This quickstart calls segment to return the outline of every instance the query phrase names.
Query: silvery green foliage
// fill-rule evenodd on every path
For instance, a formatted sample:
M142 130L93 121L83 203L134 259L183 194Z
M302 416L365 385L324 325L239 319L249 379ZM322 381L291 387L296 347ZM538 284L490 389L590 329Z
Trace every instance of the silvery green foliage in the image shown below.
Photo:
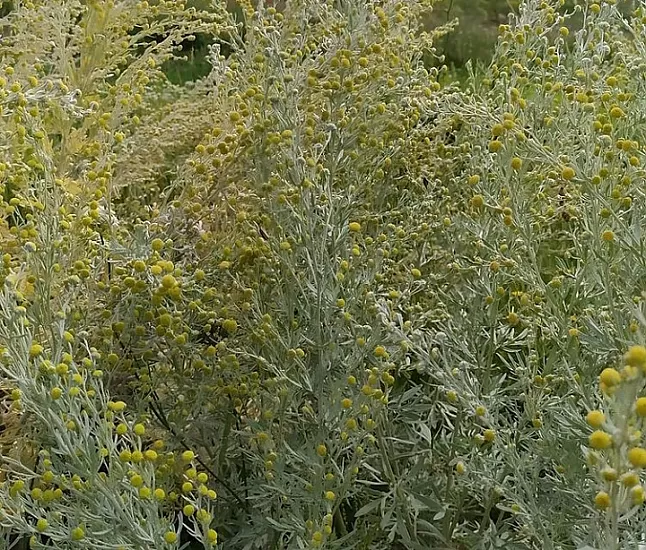
M175 533L188 532L197 545L213 547L211 500L206 488L180 495L171 507L157 490L176 482L161 466L168 457L149 454L150 441L135 434L132 426L143 418L111 402L105 368L110 365L89 340L91 326L74 326L84 294L79 284L86 274L70 274L71 263L92 254L105 239L90 227L71 229L76 220L95 212L97 224L116 232L120 227L108 200L94 206L88 197L100 198L107 192L105 170L123 151L118 146L130 131L150 84L162 78L158 66L173 56L180 42L195 32L211 32L215 15L186 8L178 3L150 5L141 1L91 2L65 1L16 3L3 20L0 134L3 138L0 156L2 179L2 221L3 267L0 300L0 367L3 390L11 395L4 402L5 431L0 460L2 471L0 524L5 548L28 546L32 548L179 548L182 542ZM187 503L199 510L195 517L182 520L181 507ZM146 460L126 460L123 452L145 454ZM167 36L160 42L148 42L158 32ZM99 178L100 193L91 183ZM127 430L116 432L118 423Z
M594 495L604 485L598 474L604 455L588 451L585 412L600 407L617 419L633 402L598 394L597 375L640 339L643 316L643 81L644 23L608 2L582 4L569 14L558 2L527 0L502 31L492 65L462 89L440 85L445 69L424 67L447 28L423 32L431 2L293 0L277 10L263 2L228 13L221 2L212 2L213 18L169 3L115 2L126 29L131 8L153 26L161 20L174 29L163 53L144 48L143 57L123 57L125 71L107 54L114 45L95 36L97 89L77 94L58 72L50 85L18 62L6 76L3 164L15 196L1 205L18 230L3 227L2 368L12 396L11 416L20 418L22 451L5 456L1 525L22 535L35 536L39 518L48 538L35 539L35 547L158 548L181 545L172 536L181 524L204 547L215 527L225 548L407 548L633 548L642 538L643 508L595 510ZM217 33L210 57L214 72L187 92L163 89L153 97L173 112L155 119L153 101L137 107L150 79L162 78L158 67L195 28ZM135 167L142 187L125 185L125 159L147 160L146 151L168 144L168 131L177 133L183 163L156 196L145 168ZM100 6L58 1L24 9L13 20L24 25L39 8L45 18L35 35L50 33L53 14L91 13L90 26L101 20ZM133 427L140 421L163 438L178 457L185 448L196 448L198 461L175 465L167 456L133 461L132 454L152 449ZM199 468L218 489L217 508L211 508L208 485L192 486ZM207 113L205 127L191 128L191 98ZM83 32L69 31L73 57L84 49ZM36 51L35 56L61 58L56 43ZM164 506L146 492L169 485ZM30 43L26 34L12 43L15 57Z
M629 344L643 341L643 156L643 80L638 75L644 64L643 2L634 3L635 12L627 15L626 6L609 2L582 3L568 12L559 11L559 3L526 1L502 32L491 67L470 80L468 94L453 95L440 109L463 122L457 144L466 144L465 170L457 174L452 186L462 197L465 212L455 223L454 238L462 238L461 253L456 265L466 280L446 293L447 308L455 314L443 328L450 343L439 347L438 366L468 365L468 375L461 367L445 384L470 400L482 401L495 418L503 444L486 462L479 459L479 497L513 514L520 532L528 535L528 544L546 548L577 548L587 543L599 548L633 548L642 538L643 509L629 506L627 513L595 511L594 493L608 487L598 476L604 461L586 467L584 412L597 408L623 410L626 404L603 399L597 393L597 378L603 367L618 365Z

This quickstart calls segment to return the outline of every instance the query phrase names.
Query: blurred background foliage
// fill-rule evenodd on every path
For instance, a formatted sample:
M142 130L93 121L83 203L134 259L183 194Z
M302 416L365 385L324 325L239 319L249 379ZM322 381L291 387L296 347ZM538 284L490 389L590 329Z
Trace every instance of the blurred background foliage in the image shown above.
M497 37L499 24L507 23L510 13L517 11L521 0L441 0L436 5L428 20L429 29L456 20L457 26L454 32L447 34L437 45L437 54L444 56L444 63L458 76L462 73L466 62L471 60L476 64L487 63L492 56ZM165 71L172 84L178 84L199 79L209 74L210 66L206 58L210 44L203 36L196 36L195 40L184 45L185 57L181 60L175 60L166 64ZM0 0L0 17L11 11L15 0ZM206 9L212 0L189 0L188 4L200 9ZM240 10L237 0L227 0L230 10L235 13ZM279 9L285 0L264 0L264 4L273 4ZM564 9L572 9L577 0L566 0Z
M438 56L443 56L443 62L435 61L437 65L445 64L450 68L453 75L459 77L463 74L466 63L471 60L475 65L488 63L492 56L497 39L499 25L507 23L510 13L517 12L522 0L440 0L428 17L428 27L433 28L451 22L457 23L454 32L448 34L436 45ZM197 37L194 42L186 45L186 61L173 61L166 66L166 73L172 83L180 83L200 78L208 74L209 66L205 58L209 45L202 37ZM189 2L199 8L206 8L211 0L193 0ZM237 0L227 0L231 11L235 12L240 10ZM264 0L265 4L274 4L279 10L285 0ZM563 9L572 9L577 0L566 0Z
M497 37L499 25L507 22L509 13L517 10L521 0L441 0L429 14L428 21L429 29L453 21L458 23L455 31L445 36L437 46L437 54L444 57L444 63L457 75L461 74L467 61L471 60L475 63L487 63L492 56ZM177 84L198 79L209 73L209 65L205 58L210 44L202 37L198 36L194 42L185 44L186 60L169 62L164 69L170 81ZM211 0L193 0L189 3L199 8L206 8ZM241 10L236 0L228 0L229 9L234 12ZM281 0L265 0L266 4L272 3L280 9Z
M443 0L436 5L433 12L429 17L429 25L434 26L457 20L458 25L453 33L448 34L438 46L438 53L444 56L444 62L450 67L459 71L470 58L475 62L487 62L491 57L498 33L498 26L507 22L509 13L516 10L519 4L519 0Z

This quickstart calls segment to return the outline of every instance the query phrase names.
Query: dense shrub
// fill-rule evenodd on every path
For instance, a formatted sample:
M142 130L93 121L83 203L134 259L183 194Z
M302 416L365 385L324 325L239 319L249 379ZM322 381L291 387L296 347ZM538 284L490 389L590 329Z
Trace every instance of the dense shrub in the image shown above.
M642 338L644 274L641 267L643 205L642 80L637 75L644 65L643 5L627 18L613 3L588 4L563 19L546 3L526 2L512 24L503 28L491 69L471 81L471 92L441 105L448 115L458 116L463 124L455 144L469 147L468 167L452 181L452 194L464 209L455 226L458 255L453 267L462 279L444 295L448 311L461 312L443 325L447 341L435 366L461 364L470 367L447 385L469 401L482 400L497 424L497 436L505 443L476 467L493 473L479 476L483 498L495 491L495 498L513 511L522 531L555 547L595 541L599 548L633 547L643 538L642 528L641 486L631 492L612 480L631 468L625 446L638 445L640 420L633 416L642 381L629 370L621 372L627 382L606 405L612 412L605 426L615 440L612 452L589 452L587 467L578 460L582 416L597 404L595 380L604 367L616 367L621 351ZM589 510L597 491L604 509L606 492L612 496L606 523ZM610 396L616 381L601 387Z
M471 77L464 91L446 83L445 68L428 68L449 28L426 32L433 1L294 0L276 7L242 1L235 11L218 0L199 8L175 2L49 0L18 5L3 19L0 168L3 254L0 326L6 431L0 488L1 520L6 547L21 539L35 548L138 548L221 547L234 549L315 548L629 548L643 541L644 493L638 472L646 466L646 450L640 447L646 353L643 344L643 131L644 5L627 15L611 2L586 2L570 10L561 2L526 0L500 34L492 65ZM186 85L169 83L162 71L197 34L209 44L209 76Z
M32 536L31 547L158 547L177 538L175 517L168 502L175 502L187 475L163 449L164 443L135 411L124 416L125 401L109 400L115 362L109 340L101 292L117 272L134 220L117 218L118 197L126 175L120 162L141 139L141 124L160 101L161 65L175 55L180 44L198 32L213 33L226 13L200 12L177 3L46 1L20 3L3 19L1 96L2 122L2 200L3 286L0 329L3 353L2 368L10 390L6 424L19 424L20 438L3 450L2 524L6 529L6 548L17 534ZM186 491L175 507L193 506L200 511L183 528L209 547L217 537L208 520L215 492L194 480L196 491ZM130 183L139 184L136 174L154 169L157 157L145 168L131 170ZM187 453L184 463L187 467L195 462Z

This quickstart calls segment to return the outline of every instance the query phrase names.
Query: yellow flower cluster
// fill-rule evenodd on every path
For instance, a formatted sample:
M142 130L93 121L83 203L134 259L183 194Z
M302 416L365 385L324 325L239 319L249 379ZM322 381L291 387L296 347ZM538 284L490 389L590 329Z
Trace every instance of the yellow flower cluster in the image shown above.
M643 504L645 497L644 489L640 483L639 470L646 468L646 449L641 441L642 436L640 426L646 416L646 397L634 397L635 389L643 386L642 378L646 373L646 346L633 346L624 355L625 367L620 371L610 367L604 369L599 376L599 385L603 393L622 407L626 416L616 413L609 417L599 410L591 410L586 417L587 423L596 430L589 435L589 447L594 450L588 457L597 468L605 487L595 496L595 503L597 507L604 510L609 509L614 500L613 514L622 506L637 506Z

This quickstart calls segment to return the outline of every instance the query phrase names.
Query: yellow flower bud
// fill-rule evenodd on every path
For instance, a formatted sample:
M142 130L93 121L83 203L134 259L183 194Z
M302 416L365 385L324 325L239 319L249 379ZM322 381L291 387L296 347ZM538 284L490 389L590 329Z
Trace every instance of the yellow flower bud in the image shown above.
M610 496L605 491L599 491L595 497L595 505L600 509L607 509L610 505Z
M621 375L616 369L612 368L605 368L600 375L600 382L604 384L609 387L615 386L621 382Z
M612 437L606 432L601 430L597 430L589 436L589 443L592 448L597 450L609 448L612 444Z
M633 447L628 451L627 456L629 461L634 467L638 468L642 468L646 467L646 449L639 447Z
M594 428L600 428L605 421L605 417L604 413L599 410L592 410L587 414L586 419L587 423Z

